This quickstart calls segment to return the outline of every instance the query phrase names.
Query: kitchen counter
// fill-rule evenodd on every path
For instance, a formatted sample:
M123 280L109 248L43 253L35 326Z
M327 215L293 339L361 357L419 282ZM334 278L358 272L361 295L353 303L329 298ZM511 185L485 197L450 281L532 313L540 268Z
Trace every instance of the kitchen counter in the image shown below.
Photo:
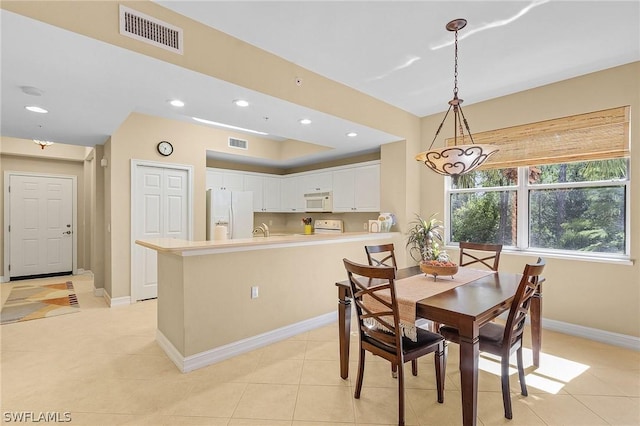
M187 372L293 336L335 322L337 318L335 283L346 279L343 258L367 264L365 245L395 243L398 263L403 266L405 261L404 238L401 232L380 233L348 232L339 234L285 235L216 241L190 241L175 239L152 239L135 241L139 245L157 251L157 342L181 372Z
M234 239L210 241L191 241L179 239L167 238L136 240L136 244L155 250L160 253L169 253L184 256L189 256L250 250L269 249L275 246L288 247L346 242L376 240L382 238L391 238L399 236L399 232L378 233L359 232L331 233L315 233L310 235L300 234L284 234L278 233L268 237L259 236L243 239Z

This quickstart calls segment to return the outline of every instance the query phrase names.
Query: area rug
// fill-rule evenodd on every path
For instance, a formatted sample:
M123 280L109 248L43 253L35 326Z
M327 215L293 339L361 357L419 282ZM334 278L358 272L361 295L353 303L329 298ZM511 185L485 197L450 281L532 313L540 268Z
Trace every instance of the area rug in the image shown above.
M70 281L65 283L49 284L44 285L22 284L15 285L12 289L7 300L0 311L0 324L5 324L18 322L61 315L70 313L79 312L79 306L72 282Z

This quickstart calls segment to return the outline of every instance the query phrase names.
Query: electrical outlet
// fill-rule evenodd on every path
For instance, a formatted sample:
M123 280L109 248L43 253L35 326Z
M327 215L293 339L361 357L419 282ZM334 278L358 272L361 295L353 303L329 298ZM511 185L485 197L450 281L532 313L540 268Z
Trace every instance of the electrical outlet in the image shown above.
M366 222L363 223L363 228L364 230L368 230L368 223Z
M259 297L259 287L257 286L252 286L251 289L251 299L255 299Z

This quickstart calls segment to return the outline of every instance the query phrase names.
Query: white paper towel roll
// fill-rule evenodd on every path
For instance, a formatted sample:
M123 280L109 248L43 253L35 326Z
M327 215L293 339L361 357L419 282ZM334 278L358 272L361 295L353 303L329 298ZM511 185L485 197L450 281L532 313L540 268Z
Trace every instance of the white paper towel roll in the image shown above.
M227 238L227 227L223 225L216 225L214 229L214 240L226 240Z

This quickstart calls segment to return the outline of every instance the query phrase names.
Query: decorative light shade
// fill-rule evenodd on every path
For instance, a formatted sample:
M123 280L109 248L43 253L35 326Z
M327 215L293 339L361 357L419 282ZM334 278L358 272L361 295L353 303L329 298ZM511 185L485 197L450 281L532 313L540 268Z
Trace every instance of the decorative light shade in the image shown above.
M454 96L449 102L449 107L443 119L438 128L428 151L418 154L415 158L437 173L447 176L456 176L468 173L480 166L493 154L498 151L498 147L487 144L475 144L466 119L463 113L461 105L463 100L458 98L457 78L458 74L458 31L466 26L467 22L465 19L455 19L446 25L446 30L455 32L455 41ZM454 145L438 149L432 149L433 145L441 130L452 108L454 120ZM465 134L465 128L472 144L464 144ZM458 145L458 129L463 144Z
M41 147L41 149L43 149L47 146L54 144L55 143L50 141L36 140L34 139L33 141Z
M465 145L457 145L440 149L426 151L417 155L416 160L423 162L428 167L437 173L447 176L453 176L465 174L473 170L482 164L489 156L498 151L495 146L486 144L469 144Z

